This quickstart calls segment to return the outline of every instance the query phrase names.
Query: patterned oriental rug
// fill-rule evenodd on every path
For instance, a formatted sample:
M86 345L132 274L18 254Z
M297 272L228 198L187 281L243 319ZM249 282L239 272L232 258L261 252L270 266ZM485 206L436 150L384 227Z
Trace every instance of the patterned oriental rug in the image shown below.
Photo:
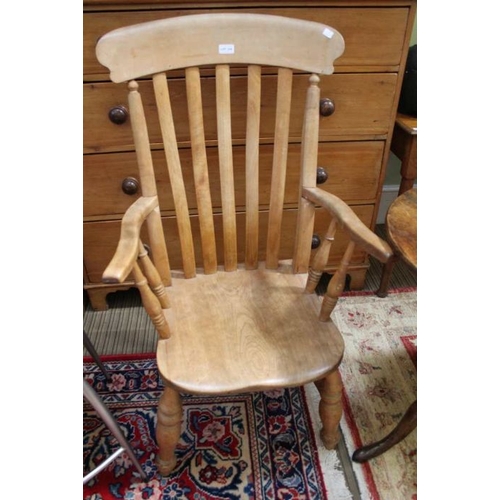
M343 335L345 342L345 353L340 369L344 387L344 412L341 424L349 455L360 446L375 442L385 437L393 429L416 398L417 381L417 292L415 288L389 291L388 297L382 299L370 292L360 292L348 293L340 299L334 312L334 320ZM417 500L417 434L415 429L402 441L381 455L363 464L352 464L363 499L380 500Z
M328 492L319 459L315 436L303 388L219 397L203 397L183 395L184 421L180 443L177 448L178 463L175 470L167 479L157 474L154 458L157 449L154 437L156 422L156 406L162 390L162 383L158 376L154 354L142 356L101 357L112 374L112 382L107 382L97 366L91 362L84 362L84 377L96 390L115 416L149 477L149 482L143 483L125 453L84 487L84 498L89 500L112 499L190 499L205 500L220 499L297 500L337 498L345 499L352 498L343 481L338 481ZM84 475L119 447L90 406L84 402Z
M416 432L382 455L364 464L352 464L360 496L347 487L337 453L324 449L319 438L318 393L313 383L301 388L235 396L211 397L183 396L184 423L177 451L178 462L175 471L167 478L158 475L154 464L156 409L162 386L158 376L154 354L102 356L113 377L109 383L89 357L84 359L84 375L114 414L149 477L149 482L143 483L125 453L84 487L84 500L127 499L211 499L344 500L359 498L369 500L416 500ZM379 440L390 432L416 397L416 289L401 289L382 300L371 292L350 292L341 298L334 312L334 320L344 336L346 347L341 373L344 384L344 415L340 424L349 455L359 446ZM84 400L84 474L117 449L118 445L89 405Z

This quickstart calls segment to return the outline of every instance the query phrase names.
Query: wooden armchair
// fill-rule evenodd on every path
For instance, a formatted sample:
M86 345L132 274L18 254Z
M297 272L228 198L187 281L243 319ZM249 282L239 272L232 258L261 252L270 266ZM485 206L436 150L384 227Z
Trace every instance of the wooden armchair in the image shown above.
M203 394L225 394L298 386L314 381L321 395L319 410L323 426L321 437L326 447L332 449L338 443L341 412L341 381L337 370L343 354L343 338L329 317L343 288L350 257L356 244L385 263L391 256L391 248L368 229L342 200L316 187L320 92L318 75L333 74L333 61L344 52L344 39L335 29L318 23L265 15L216 13L178 17L117 29L103 36L97 44L97 59L108 68L113 82L128 82L130 115L140 175L142 195L124 215L118 248L103 276L104 283L121 283L131 274L160 337L157 349L158 368L166 387L159 402L157 430L159 471L167 475L176 465L174 450L180 436L182 412L180 393ZM300 189L293 258L283 262L280 253L291 107L293 70L311 74L305 98L302 144ZM158 193L153 167L146 120L139 87L153 85L175 211L183 270L170 270ZM197 205L197 217L190 215L187 200L186 170L180 163L179 148L187 146L177 142L169 85L183 70L185 75L192 161L192 177ZM262 194L259 169L261 98L264 71L277 73L274 143L270 192ZM322 304L313 292L321 275L337 225L351 237L340 268L331 281ZM232 138L231 116L246 111L244 207L237 205L234 194L243 188L234 184L233 147L238 146ZM331 214L331 224L308 274L315 209L320 204ZM211 88L201 75L215 75L216 139L206 138L203 93ZM247 101L231 108L230 68L247 81ZM246 234L236 234L236 219L245 217ZM207 149L217 148L218 166L207 160Z

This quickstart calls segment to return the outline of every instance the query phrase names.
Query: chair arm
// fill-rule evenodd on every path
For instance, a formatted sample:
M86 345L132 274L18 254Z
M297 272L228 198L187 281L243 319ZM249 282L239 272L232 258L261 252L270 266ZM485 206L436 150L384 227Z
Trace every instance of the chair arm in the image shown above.
M319 188L304 188L302 190L302 196L308 200L317 204L325 208L349 234L352 241L383 263L387 262L391 258L393 254L391 247L368 228L348 205L336 196Z
M158 205L158 200L156 195L151 197L142 197L135 201L126 211L122 219L120 237L115 254L103 273L102 281L105 283L122 283L131 272L138 256L140 237L140 232L143 222L148 216Z

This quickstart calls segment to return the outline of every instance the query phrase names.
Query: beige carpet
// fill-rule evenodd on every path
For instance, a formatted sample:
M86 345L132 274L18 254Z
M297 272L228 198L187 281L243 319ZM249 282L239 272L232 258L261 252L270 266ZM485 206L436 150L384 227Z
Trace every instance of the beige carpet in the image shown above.
M382 299L372 294L341 297L333 314L333 319L343 336L345 343L345 353L340 369L345 393L342 429L349 456L360 446L376 442L393 430L408 408L416 400L417 378L416 358L417 330L417 292L412 290L393 293ZM399 500L411 500L416 498L417 476L417 454L416 429L402 441L381 455L363 464L351 463L363 498Z

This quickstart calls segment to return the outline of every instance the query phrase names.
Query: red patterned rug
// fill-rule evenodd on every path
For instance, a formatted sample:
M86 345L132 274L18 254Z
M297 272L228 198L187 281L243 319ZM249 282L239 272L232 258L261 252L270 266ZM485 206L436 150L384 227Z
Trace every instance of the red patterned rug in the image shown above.
M356 448L382 439L394 428L410 405L416 399L417 375L417 290L413 288L391 291L384 300L371 293L352 293L341 297L334 312L333 319L342 333L345 341L345 354L340 370L344 386L344 413L341 425L350 457ZM385 453L363 464L352 463L363 499L380 500L415 500L417 493L417 436L415 431Z
M98 367L87 358L84 363L84 377L99 394L118 420L149 478L149 482L142 482L126 454L122 455L84 487L84 500L124 499L192 499L201 500L224 499L301 499L351 498L347 488L334 496L328 494L318 456L315 433L311 421L303 389L282 390L236 396L214 397L183 396L184 421L181 440L177 448L177 467L168 478L158 475L153 459L157 449L155 440L156 408L162 387L156 368L155 356L151 355L102 357L112 374L112 380L107 382ZM84 401L84 474L117 449L117 444L90 406Z

